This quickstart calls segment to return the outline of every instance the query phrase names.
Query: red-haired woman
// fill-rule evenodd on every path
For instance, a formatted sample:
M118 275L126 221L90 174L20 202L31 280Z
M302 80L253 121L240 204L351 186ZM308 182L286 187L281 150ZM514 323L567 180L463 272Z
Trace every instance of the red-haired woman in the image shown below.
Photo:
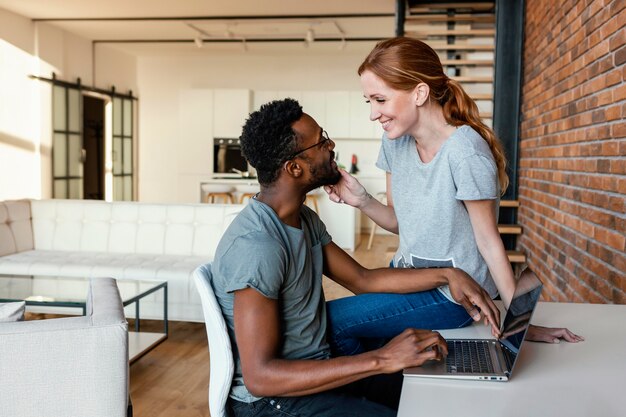
M387 205L383 204L371 196L355 178L344 171L338 185L325 187L330 199L357 207L381 227L399 235L399 248L392 261L395 268L459 267L471 276L494 298L499 294L507 307L515 291L515 279L497 228L499 198L507 187L506 161L501 145L492 130L482 122L476 105L459 83L446 76L436 51L417 39L399 37L379 42L358 69L365 98L371 106L371 120L380 122L385 132L376 166L386 171L387 185ZM402 295L369 294L328 302L332 344L343 355L361 351L360 339L370 337L388 337L402 327L433 328L455 328L470 324L472 320L464 308L454 302L447 287L426 292ZM561 338L574 343L583 339L565 329L550 329L535 327L528 333L531 339L556 343Z

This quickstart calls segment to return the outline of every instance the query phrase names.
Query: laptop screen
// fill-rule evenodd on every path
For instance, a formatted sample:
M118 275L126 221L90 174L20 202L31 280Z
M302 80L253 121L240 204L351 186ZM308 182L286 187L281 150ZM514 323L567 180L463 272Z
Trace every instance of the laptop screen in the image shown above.
M500 340L507 363L507 367L510 373L512 371L521 345L526 333L532 316L540 296L542 284L534 273L523 273L517 283L515 292L503 322L502 336Z

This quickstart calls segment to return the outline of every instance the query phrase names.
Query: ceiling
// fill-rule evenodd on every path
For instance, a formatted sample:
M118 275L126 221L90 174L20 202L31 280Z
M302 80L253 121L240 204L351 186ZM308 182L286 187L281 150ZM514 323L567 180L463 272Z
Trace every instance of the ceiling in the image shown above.
M100 44L107 44L135 55L167 53L198 53L212 49L245 48L299 48L323 44L340 50L351 44L394 36L395 28L395 0L189 0L98 0L0 0L0 7L38 22L45 22Z

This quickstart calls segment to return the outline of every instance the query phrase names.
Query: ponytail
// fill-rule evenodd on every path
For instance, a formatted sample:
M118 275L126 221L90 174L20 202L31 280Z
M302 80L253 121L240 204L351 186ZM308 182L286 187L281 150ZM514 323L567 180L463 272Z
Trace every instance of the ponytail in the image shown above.
M448 93L444 96L442 105L444 117L449 124L455 126L466 124L470 126L482 136L488 144L497 166L498 172L498 177L501 189L501 194L504 194L509 184L509 180L506 170L507 163L503 148L492 129L485 125L481 120L477 106L456 80L447 79Z

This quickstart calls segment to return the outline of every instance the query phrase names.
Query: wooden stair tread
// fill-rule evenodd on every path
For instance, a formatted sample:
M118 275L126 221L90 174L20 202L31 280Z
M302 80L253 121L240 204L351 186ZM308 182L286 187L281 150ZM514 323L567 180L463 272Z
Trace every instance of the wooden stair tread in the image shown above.
M417 13L430 12L433 10L446 10L450 9L473 10L490 11L495 9L495 2L476 2L472 3L458 2L451 2L449 3L444 3L422 4L409 8L409 13Z
M493 81L493 77L491 76L452 76L450 78L459 82L472 83L492 83Z
M501 200L500 203L500 207L511 208L518 208L520 205L519 200Z
M498 224L498 230L500 234L516 234L518 235L522 233L522 227L518 225L512 224Z
M449 16L444 14L437 14L430 13L426 14L422 14L410 15L405 17L405 23L420 22L470 22L491 23L495 23L495 15L491 14L484 14L480 15L474 14L457 14Z
M446 30L442 29L414 30L408 30L404 29L407 36L420 37L445 36L495 36L495 29L452 29Z
M442 65L449 66L493 66L495 61L491 60L482 60L460 59L445 59L441 61Z
M526 262L526 256L523 252L519 251L506 251L507 256L509 260L509 262L514 263L522 263Z
M491 100L493 99L493 95L489 93L482 94L476 93L468 93L472 99L477 100Z
M438 44L430 42L426 42L435 50L445 51L449 50L468 51L491 51L495 50L495 46L491 44L470 44L466 43L446 44Z

